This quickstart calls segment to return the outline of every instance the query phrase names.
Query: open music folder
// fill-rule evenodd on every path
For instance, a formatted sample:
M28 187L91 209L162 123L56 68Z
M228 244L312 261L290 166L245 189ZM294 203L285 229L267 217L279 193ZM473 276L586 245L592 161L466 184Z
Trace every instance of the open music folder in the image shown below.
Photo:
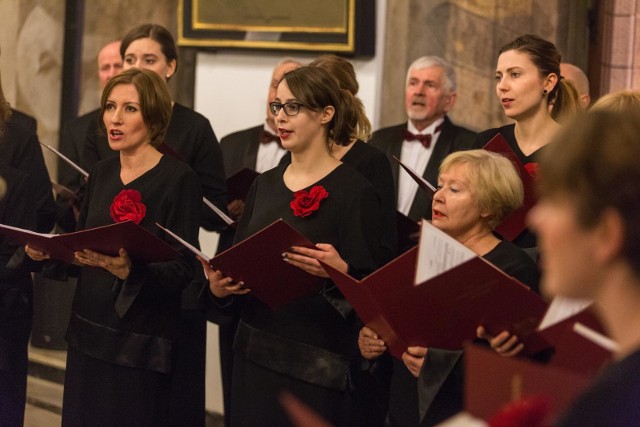
M519 175L523 184L524 194L523 204L505 219L495 230L506 239L511 241L523 232L526 228L526 216L528 212L535 204L537 200L534 179L527 170L501 134L497 134L482 148L486 150L501 154L511 160Z
M408 346L433 347L452 350L460 349L475 338L477 326L482 325L491 333L496 334L506 329L522 337L534 333L544 315L548 305L541 297L514 278L505 273L426 221L422 221L419 246L410 250L360 281L325 264L322 265L366 325L370 327L384 340L392 354L399 359Z
M213 270L220 270L223 275L231 277L236 281L243 281L246 288L250 289L253 294L273 309L278 308L302 297L318 291L322 286L324 279L309 274L302 270L285 262L281 255L293 246L316 247L307 238L281 219L280 219L214 257L209 257L185 241L174 233L158 224L162 228L188 248L195 254L207 261Z
M256 171L248 168L244 168L227 178L227 193L229 201L238 200L245 200L251 186L256 177L261 174Z
M112 256L117 256L120 248L125 248L131 258L144 262L158 262L174 260L182 255L167 243L140 226L131 221L126 221L80 231L62 234L45 234L6 225L0 224L0 233L21 244L27 244L35 249L48 253L51 258L71 263L75 261L74 252L89 249L102 254Z
M543 364L519 358L503 357L492 350L473 345L465 351L465 410L475 416L486 420L490 419L512 402L527 400L531 403L543 401L546 408L546 417L542 425L552 425L559 415L592 380L592 375L582 373L556 366Z

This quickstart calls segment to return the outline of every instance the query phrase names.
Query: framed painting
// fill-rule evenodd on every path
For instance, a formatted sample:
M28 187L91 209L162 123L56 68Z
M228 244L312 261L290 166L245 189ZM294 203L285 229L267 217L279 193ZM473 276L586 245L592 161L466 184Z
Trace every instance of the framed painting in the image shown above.
M178 15L178 41L179 45L214 48L255 49L324 52L338 53L353 56L370 56L374 55L375 37L375 0L300 0L294 1L282 0L179 0Z

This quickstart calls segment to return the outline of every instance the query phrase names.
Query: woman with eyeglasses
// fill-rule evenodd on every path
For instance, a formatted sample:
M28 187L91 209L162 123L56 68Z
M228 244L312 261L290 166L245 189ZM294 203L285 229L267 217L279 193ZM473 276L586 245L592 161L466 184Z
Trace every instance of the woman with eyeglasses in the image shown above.
M354 131L354 116L361 107L349 93L341 91L335 79L325 70L307 66L286 73L278 86L276 99L270 106L284 147L291 152L291 163L281 165L260 175L251 187L236 235L237 243L281 218L317 244L315 250L294 247L283 255L283 261L321 277L327 277L318 259L359 278L379 267L380 245L379 227L381 208L375 189L361 174L333 157L329 149L331 143L348 144ZM221 308L240 311L241 319L236 337L231 407L231 425L291 425L278 401L279 393L287 389L334 425L349 425L352 421L352 374L358 369L357 338L359 321L352 309L331 281L326 279L322 290L273 311L231 277L225 277L218 271L213 271L203 262L212 294ZM301 197L311 202L301 204Z

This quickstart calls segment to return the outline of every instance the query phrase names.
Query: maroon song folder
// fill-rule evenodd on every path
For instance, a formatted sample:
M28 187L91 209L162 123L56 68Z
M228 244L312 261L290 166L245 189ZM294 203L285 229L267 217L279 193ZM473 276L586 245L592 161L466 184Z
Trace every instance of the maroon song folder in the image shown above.
M554 366L545 365L519 358L510 358L499 355L495 351L474 346L469 346L465 353L465 407L466 411L477 417L487 420L493 417L508 404L522 399L547 401L548 409L545 420L541 425L552 425L558 416L591 381L591 376L579 373Z
M181 254L174 249L167 243L140 226L130 221L126 221L108 225L65 234L44 234L0 224L0 233L21 244L27 244L35 249L48 253L54 259L65 261L70 263L74 261L74 252L85 249L89 249L102 254L112 256L117 256L120 248L125 248L131 258L144 262L158 262L167 261L179 258Z
M273 309L280 307L302 297L318 291L321 287L323 280L285 262L282 258L282 254L292 246L302 246L312 248L316 246L300 233L281 219L270 225L209 260L212 269L219 270L226 276L232 277L235 281L243 281L246 288L251 289L252 293Z
M364 323L375 331L387 345L392 355L399 358L408 346L433 347L452 350L460 349L475 338L477 326L482 325L493 335L507 329L521 338L534 333L547 308L547 303L537 294L481 257L475 256L423 282L416 285L414 273L417 269L418 251L435 251L436 247L425 247L422 241L418 248L413 248L365 278L359 281L323 263L324 268L352 305ZM423 221L423 235L427 227L434 228L430 223ZM449 244L462 245L446 235Z
M256 177L260 175L259 173L254 170L248 168L244 168L227 178L227 192L229 201L238 200L245 200L251 186Z
M432 199L436 191L436 187L435 187L421 176L417 172L400 161L397 157L393 156L393 159L413 178L418 184L421 189L426 192L428 196Z
M537 200L534 185L534 179L527 170L501 134L496 134L483 148L486 150L501 154L511 160L517 171L522 181L524 190L524 196L523 205L517 209L502 222L495 230L506 239L511 241L526 229L526 216L528 212L535 204Z
M554 351L549 365L586 374L592 376L600 372L602 368L611 362L613 356L612 352L582 336L574 330L575 324L581 324L601 334L606 335L602 325L594 312L594 307L590 306L577 313L551 326L537 332L531 339L541 339L544 344L540 347L553 347ZM528 340L524 340L526 345Z
M323 279L309 274L302 270L284 261L281 255L293 246L316 247L308 239L281 219L280 219L216 256L210 258L171 231L158 224L165 231L194 253L207 261L212 269L221 271L223 275L230 277L237 281L243 281L246 288L251 289L252 293L274 310L297 299L318 291L322 285Z
M398 247L401 251L414 246L417 245L420 228L419 224L400 212L396 210L396 216L398 239Z

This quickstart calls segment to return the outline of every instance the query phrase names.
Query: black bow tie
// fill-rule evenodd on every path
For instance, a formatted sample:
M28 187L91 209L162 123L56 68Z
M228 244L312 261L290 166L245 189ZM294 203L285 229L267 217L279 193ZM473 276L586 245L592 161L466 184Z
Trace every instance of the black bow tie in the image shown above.
M259 140L261 144L266 144L274 141L279 143L280 145L280 138L276 135L269 132L263 129L262 129L259 136Z
M432 134L414 134L407 130L405 130L404 139L407 141L417 141L421 143L425 148L429 148L431 144ZM440 131L442 127L442 124L435 128L433 133L434 135Z

